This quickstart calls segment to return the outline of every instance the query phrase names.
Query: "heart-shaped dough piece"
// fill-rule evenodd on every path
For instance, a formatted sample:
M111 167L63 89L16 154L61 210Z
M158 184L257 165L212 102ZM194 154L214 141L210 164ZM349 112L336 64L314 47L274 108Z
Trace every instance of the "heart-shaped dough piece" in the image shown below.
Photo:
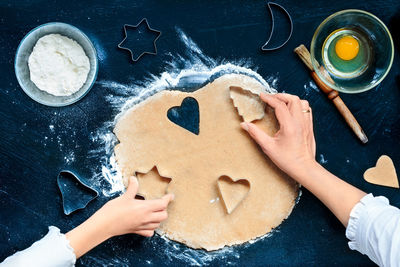
M246 197L250 190L250 184L248 180L244 179L233 180L228 176L224 175L219 177L217 181L218 188L222 199L225 205L226 210L228 214L231 214Z
M364 179L368 182L374 184L391 187L398 188L399 188L399 184L395 168L393 162L390 157L386 155L382 155L378 160L376 166L371 168L367 169L364 174Z

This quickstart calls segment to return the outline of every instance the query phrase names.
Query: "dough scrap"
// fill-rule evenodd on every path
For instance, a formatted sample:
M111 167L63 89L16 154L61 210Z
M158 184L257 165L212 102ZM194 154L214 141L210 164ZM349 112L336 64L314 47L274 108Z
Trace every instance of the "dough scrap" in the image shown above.
M231 214L234 210L247 196L249 192L250 188L250 182L246 179L239 179L233 180L228 176L224 175L219 178L217 182L219 191L221 195L221 199L222 199L225 205L228 214Z
M175 199L168 207L169 218L160 225L157 232L171 239L185 244L193 248L202 248L208 250L216 250L226 246L240 244L264 235L280 224L288 217L292 210L298 195L298 184L284 174L262 152L257 145L240 126L241 119L232 103L229 87L233 85L263 91L263 85L249 76L237 74L228 74L216 79L195 92L189 93L177 91L163 91L156 94L130 109L121 116L114 130L119 142L115 147L115 155L126 185L129 177L136 172L147 173L155 164L161 175L172 179L166 190L175 194ZM227 214L223 201L219 199L217 180L222 175L236 178L245 177L251 185L251 190L247 196L231 214ZM195 98L199 104L200 120L200 133L196 135L176 125L167 118L169 108L180 105L183 99L189 96ZM278 129L278 124L273 112L267 108L264 118L253 122L272 136Z
M158 171L155 165L149 172L145 173L136 172L136 176L138 180L139 186L137 194L147 199L155 199L160 198L165 195L167 191L167 187L171 180L171 178L161 176Z
M244 89L240 87L236 86L230 86L230 96L232 99L234 106L237 108L238 112L243 118L244 122L251 122L255 120L258 120L263 118L265 114L265 103L260 99L259 94L266 91L262 90L250 89Z
M378 160L376 166L371 168L367 169L364 174L364 179L368 182L374 184L391 187L399 188L399 184L396 172L395 167L391 158L386 155L382 155Z

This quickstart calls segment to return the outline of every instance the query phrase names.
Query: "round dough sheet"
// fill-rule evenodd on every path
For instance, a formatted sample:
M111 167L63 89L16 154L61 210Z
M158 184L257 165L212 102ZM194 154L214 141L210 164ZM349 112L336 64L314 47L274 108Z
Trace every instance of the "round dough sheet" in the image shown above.
M230 87L235 86L257 93L265 90L262 85L252 77L239 74L228 74L218 78L195 92L189 93L177 91L163 91L156 94L130 109L123 114L116 125L114 131L119 141L115 148L115 155L125 183L131 175L136 174L139 180L139 194L146 198L159 198L166 192L175 193L175 199L168 207L169 218L157 230L160 234L194 248L202 248L208 250L216 250L226 246L243 243L264 235L282 223L291 213L298 195L298 185L277 168L263 153L256 144L240 126L247 112L254 110L259 113L259 109L239 110L242 105L245 109L246 95L238 105L234 105ZM168 110L181 105L183 100L188 97L197 99L199 114L199 131L198 135L172 122L167 116ZM272 135L279 129L273 111L267 108L263 117L253 122ZM249 99L249 106L253 104Z

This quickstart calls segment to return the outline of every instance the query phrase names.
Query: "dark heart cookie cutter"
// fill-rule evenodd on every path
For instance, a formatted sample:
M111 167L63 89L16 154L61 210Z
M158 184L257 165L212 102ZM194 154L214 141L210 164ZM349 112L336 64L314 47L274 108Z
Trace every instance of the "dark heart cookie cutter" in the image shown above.
M77 210L85 208L91 201L98 197L99 193L94 189L82 181L74 172L67 170L61 170L57 177L57 183L62 196L64 214L68 215Z
M131 58L133 62L137 62L143 55L148 54L153 55L157 55L157 51L156 42L160 36L161 36L162 32L151 28L146 18L144 18L136 25L134 25L124 24L123 29L124 27L124 39L119 43L117 47L120 49L129 51L131 55ZM156 38L155 38L153 42L154 50L156 52L148 51L144 51L136 58L135 59L133 53L132 49L123 46L123 44L126 40L128 38L127 29L131 29L136 30L144 21L145 23L148 31L158 34Z

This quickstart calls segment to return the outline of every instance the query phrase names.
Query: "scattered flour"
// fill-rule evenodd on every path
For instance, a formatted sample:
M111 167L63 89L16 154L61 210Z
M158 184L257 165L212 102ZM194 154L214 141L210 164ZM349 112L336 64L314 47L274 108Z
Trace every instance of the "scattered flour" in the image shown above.
M125 189L122 182L122 176L118 168L113 151L115 145L118 141L112 131L117 121L128 109L160 91L165 90L187 90L191 88L199 88L206 83L228 73L246 74L256 79L270 91L274 93L279 79L275 76L268 77L268 82L259 75L248 60L243 60L235 62L218 61L203 54L202 50L184 33L179 29L177 29L178 36L185 46L186 50L184 55L176 55L168 54L171 58L164 72L158 75L150 75L146 80L127 84L123 84L112 81L103 80L95 82L102 87L107 101L116 115L112 121L108 121L91 135L91 140L96 148L89 152L89 156L98 159L101 165L93 172L92 182L103 185L103 194L107 197L122 193ZM214 260L222 260L228 264L234 265L240 257L241 251L257 241L271 236L280 229L276 229L266 235L243 245L224 248L213 252L207 252L203 250L196 250L170 240L162 236L157 236L150 239L145 239L144 245L163 254L166 264L181 263L187 266L202 266L211 264ZM210 204L218 202L220 198L210 199ZM296 205L302 195L300 190Z
M267 81L270 86L270 87L275 88L279 87L278 86L278 84L279 80L277 76L280 74L278 73L274 76L267 77Z
M70 164L75 161L75 155L74 151L70 151L65 157L64 155L64 160L66 164Z
M324 164L328 163L328 162L327 158L326 160L323 154L320 154L320 158L319 162L322 164Z
M310 80L312 81L307 82L309 83L304 84L304 89L306 93L306 95L309 95L312 91L319 92L319 90L317 86L314 82L315 81Z
M218 197L214 199L211 199L209 202L212 204L219 201L219 197Z

